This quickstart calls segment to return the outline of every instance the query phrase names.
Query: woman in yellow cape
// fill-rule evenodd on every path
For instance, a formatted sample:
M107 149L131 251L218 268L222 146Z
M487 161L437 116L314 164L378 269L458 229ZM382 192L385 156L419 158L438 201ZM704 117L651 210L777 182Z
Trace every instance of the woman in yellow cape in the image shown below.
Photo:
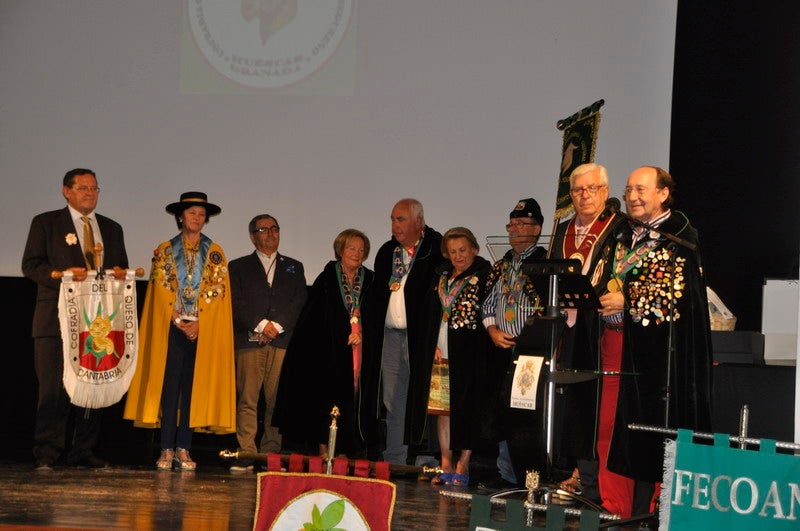
M160 469L178 468L193 471L197 465L188 454L194 429L222 434L235 432L235 377L231 303L227 262L222 248L200 232L210 217L222 212L218 206L207 202L206 194L199 192L185 192L179 202L168 205L165 210L174 215L181 233L158 246L155 252L140 325L138 366L129 390L123 417L142 427L161 427L161 454L155 466Z

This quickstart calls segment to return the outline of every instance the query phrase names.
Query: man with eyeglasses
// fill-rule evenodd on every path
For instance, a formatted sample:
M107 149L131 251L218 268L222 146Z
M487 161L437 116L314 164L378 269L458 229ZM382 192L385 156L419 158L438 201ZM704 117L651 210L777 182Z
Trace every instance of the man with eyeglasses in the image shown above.
M86 409L72 406L62 384L63 370L63 353L57 306L61 280L51 278L52 271L71 270L77 274L99 266L105 270L118 266L126 270L128 266L122 227L116 222L95 212L99 195L99 189L95 173L91 169L77 168L65 173L62 185L62 193L67 202L66 208L41 214L33 219L22 260L22 273L37 284L37 299L32 326L34 342L34 365L38 381L38 399L33 448L36 470L49 471L64 451L66 439L72 441L66 460L67 465L89 468L105 468L109 463L93 455L100 429L101 409ZM74 434L67 434L66 429L71 412L74 419ZM96 257L92 242L103 245L101 257Z
M556 396L556 438L559 454L564 458L577 460L572 476L561 483L561 487L597 501L609 512L625 517L630 516L634 481L607 470L606 464L619 386L619 376L609 375L596 380L565 385ZM578 259L582 264L582 274L587 275L598 297L607 292L616 240L612 237L621 218L605 208L609 194L609 182L606 168L593 162L577 166L570 175L570 193L576 216L557 225L553 239L550 257L556 259ZM558 369L619 371L622 351L622 315L602 317L595 311L568 310L567 327L563 335L558 360Z
M252 253L229 262L234 326L234 340L236 353L237 407L237 438L240 450L246 452L279 453L282 445L281 434L271 423L282 365L291 336L307 296L306 282L302 263L279 253L280 229L277 219L267 213L254 216L248 226L249 237L256 250ZM265 403L264 432L258 447L255 441L258 426L257 413L259 397L263 388ZM242 472L254 469L252 461L238 460L230 468L230 472Z
M511 458L507 441L509 429L507 396L501 396L501 389L512 360L512 352L516 338L521 332L527 318L540 313L540 302L532 283L520 269L523 261L545 259L546 249L537 245L542 228L543 216L538 202L532 198L519 200L509 215L509 221L506 227L511 248L503 257L494 264L487 280L486 298L482 306L483 322L495 347L489 355L488 389L498 390L492 401L494 427L498 441L498 476L478 484L481 490L493 491L517 486L519 482Z
M711 388L711 359L710 328L705 284L699 252L697 232L684 214L672 208L676 185L671 175L659 167L645 166L634 170L628 178L625 193L626 210L632 221L621 223L615 235L616 241L608 292L600 298L602 316L621 316L623 324L622 370L616 416L608 459L608 468L612 471L636 480L633 514L645 514L652 509L652 494L663 473L663 436L627 429L631 423L711 432L710 392ZM668 238L666 234L678 237L678 243Z

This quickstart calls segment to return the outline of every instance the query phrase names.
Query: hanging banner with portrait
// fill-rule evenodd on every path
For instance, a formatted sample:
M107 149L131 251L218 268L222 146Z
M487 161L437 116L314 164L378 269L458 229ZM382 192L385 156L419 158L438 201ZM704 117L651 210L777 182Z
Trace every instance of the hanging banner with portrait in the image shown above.
M63 384L72 403L79 407L100 408L112 405L119 401L127 391L136 368L138 345L138 332L135 270L127 270L125 280L117 280L110 274L98 279L96 271L89 271L86 280L76 281L70 271L64 272L59 297L59 315L64 357Z
M557 122L557 128L564 131L562 146L561 165L559 175L554 218L558 220L569 216L574 210L570 194L569 176L574 169L582 164L594 161L595 148L601 115L599 110L604 104L604 100L601 99L569 117Z

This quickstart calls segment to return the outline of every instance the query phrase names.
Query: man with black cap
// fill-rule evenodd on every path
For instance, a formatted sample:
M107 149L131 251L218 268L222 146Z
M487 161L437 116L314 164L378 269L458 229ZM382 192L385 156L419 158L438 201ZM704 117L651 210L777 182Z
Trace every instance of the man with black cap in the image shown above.
M523 261L545 259L547 250L537 244L542 229L543 217L539 204L532 197L519 201L509 215L509 222L506 226L511 248L503 257L494 264L487 280L487 296L482 306L483 322L496 348L490 356L489 375L489 389L500 389L511 360L515 339L521 332L527 318L537 313L537 296L533 285L520 269ZM509 408L503 403L503 397L497 395L492 401L496 411L494 421L499 440L499 453L497 461L499 476L492 480L479 483L479 488L490 490L516 486L519 482L512 465L505 433L508 428L504 412Z

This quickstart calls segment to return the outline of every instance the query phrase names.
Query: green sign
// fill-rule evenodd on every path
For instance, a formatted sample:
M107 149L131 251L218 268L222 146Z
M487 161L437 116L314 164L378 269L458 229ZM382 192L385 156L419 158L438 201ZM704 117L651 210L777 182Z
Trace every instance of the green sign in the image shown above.
M755 530L766 529L773 531L800 529L800 456L776 453L775 440L762 439L759 450L731 449L728 434L715 434L714 445L692 443L692 431L679 429L677 441L668 441L665 456L665 470L661 496L660 529L678 530L695 529Z

